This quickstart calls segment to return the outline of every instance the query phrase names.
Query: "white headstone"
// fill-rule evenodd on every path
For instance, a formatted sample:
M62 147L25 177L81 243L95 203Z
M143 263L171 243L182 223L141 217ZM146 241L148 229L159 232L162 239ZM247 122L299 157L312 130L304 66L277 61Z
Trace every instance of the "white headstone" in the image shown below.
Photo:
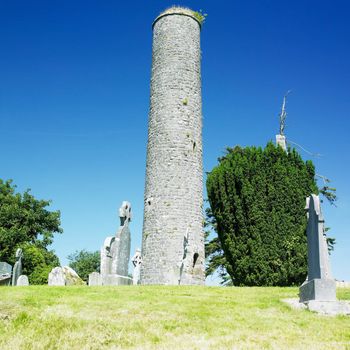
M17 286L29 286L29 281L27 276L25 275L20 275L17 280Z
M48 280L48 285L51 286L65 286L65 280L64 273L62 267L56 267L52 269L53 270L49 273Z
M89 274L89 280L88 285L91 286L98 286L102 285L102 278L100 273L97 272L93 272Z

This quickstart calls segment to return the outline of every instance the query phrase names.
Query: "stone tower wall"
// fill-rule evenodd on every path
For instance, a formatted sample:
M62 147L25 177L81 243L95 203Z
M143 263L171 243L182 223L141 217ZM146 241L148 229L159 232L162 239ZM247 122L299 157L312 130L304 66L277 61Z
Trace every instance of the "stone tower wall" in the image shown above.
M171 8L160 15L153 24L153 54L147 156L142 251L141 284L204 284L204 246L203 221L202 122L201 80L200 63L201 59L200 44L200 24L194 16L191 10L180 8Z

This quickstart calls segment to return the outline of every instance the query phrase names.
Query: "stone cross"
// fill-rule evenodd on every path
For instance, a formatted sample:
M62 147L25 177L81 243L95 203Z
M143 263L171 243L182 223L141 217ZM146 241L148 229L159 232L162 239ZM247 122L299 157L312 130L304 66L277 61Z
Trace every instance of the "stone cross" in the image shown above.
M136 249L136 251L133 257L132 258L132 262L134 267L133 276L133 285L136 285L140 283L140 271L142 260L141 254L141 250L140 249Z
M121 277L128 278L128 268L130 256L130 246L131 240L130 235L129 224L132 218L131 205L128 201L123 201L121 206L118 211L120 221L120 225L115 236L111 236L106 238L101 249L101 263L100 267L102 282L103 285L120 284Z
M329 301L336 300L336 285L331 273L326 239L324 225L324 220L321 208L319 196L312 194L306 201L306 208L308 221L307 228L308 261L308 278L300 288L300 301L305 302L310 300Z

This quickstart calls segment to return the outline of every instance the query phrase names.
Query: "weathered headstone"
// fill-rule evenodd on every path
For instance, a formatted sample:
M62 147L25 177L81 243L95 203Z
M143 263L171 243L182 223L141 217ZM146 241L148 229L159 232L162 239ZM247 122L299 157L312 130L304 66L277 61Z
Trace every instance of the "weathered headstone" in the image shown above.
M48 285L51 286L65 286L65 280L64 273L62 267L56 267L52 269L53 270L49 273L48 280Z
M11 265L5 262L0 262L0 285L7 286L11 284L12 265L11 267Z
M326 301L336 301L336 283L332 276L330 268L329 257L326 240L324 226L324 220L321 209L320 200L318 196L314 194L307 198L306 205L308 219L307 230L308 254L308 275L307 279L300 288L300 302L306 302L311 300Z
M27 276L25 275L20 275L17 280L17 286L29 286L29 281Z
M48 277L48 285L52 286L79 285L84 285L85 283L73 269L68 266L63 266L65 267L57 267L53 268Z
M140 283L140 271L142 260L141 254L141 250L140 249L136 249L136 251L133 257L132 258L132 262L134 267L133 276L133 285L136 285Z
M63 272L65 281L65 285L69 286L72 285L84 285L85 283L79 276L75 270L68 266L63 266Z
M12 278L12 286L16 286L18 277L22 274L22 259L23 255L22 253L22 249L18 248L16 252L16 262L13 269Z
M97 272L93 272L89 274L89 278L88 285L91 286L98 286L102 285L102 278L100 273Z
M107 285L130 284L132 280L128 276L128 269L130 254L130 236L129 223L132 217L131 210L131 206L129 202L123 201L119 210L120 226L115 236L105 238L103 247L101 249L101 266L100 268L101 272L102 284Z

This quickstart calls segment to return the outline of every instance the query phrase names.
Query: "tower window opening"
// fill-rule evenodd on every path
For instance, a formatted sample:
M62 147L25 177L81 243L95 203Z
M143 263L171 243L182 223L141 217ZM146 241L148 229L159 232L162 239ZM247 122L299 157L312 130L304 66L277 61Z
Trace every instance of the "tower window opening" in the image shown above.
M198 252L197 254L196 252L193 256L193 267L194 267L199 256Z

